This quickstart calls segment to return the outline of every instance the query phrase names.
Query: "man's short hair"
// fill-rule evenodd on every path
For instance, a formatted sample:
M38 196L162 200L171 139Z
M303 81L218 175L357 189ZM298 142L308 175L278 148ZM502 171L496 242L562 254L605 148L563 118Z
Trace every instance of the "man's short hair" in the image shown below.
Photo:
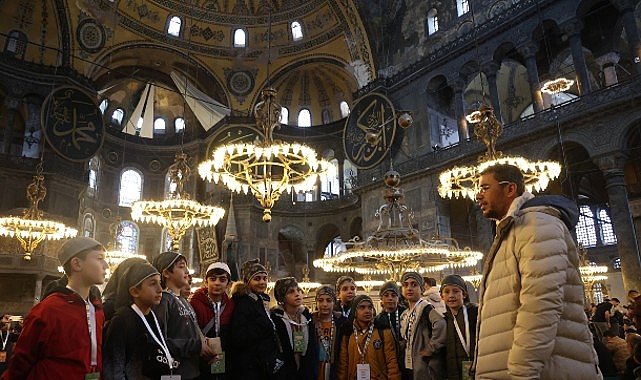
M480 173L480 175L493 174L495 180L499 182L506 181L511 182L516 184L517 195L519 196L523 194L525 190L525 187L523 174L519 168L515 166L506 164L497 164L488 167Z
M613 301L617 303L620 303L619 299L615 297L616 298L612 298L611 301Z
M614 337L619 335L615 334L612 330L607 330L603 332L603 336L606 337Z

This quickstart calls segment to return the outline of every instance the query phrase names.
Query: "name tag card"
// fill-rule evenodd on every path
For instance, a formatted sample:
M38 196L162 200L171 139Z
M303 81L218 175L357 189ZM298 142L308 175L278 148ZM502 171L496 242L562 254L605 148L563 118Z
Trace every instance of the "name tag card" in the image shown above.
M98 372L93 372L85 375L85 380L100 380L100 373Z
M357 364L357 380L370 380L370 365L368 364Z
M221 374L225 373L225 354L226 353L222 352L216 356L210 364L211 374Z
M303 331L294 331L293 333L292 331L293 348L294 352L299 353L300 353L304 352L305 348L305 344Z

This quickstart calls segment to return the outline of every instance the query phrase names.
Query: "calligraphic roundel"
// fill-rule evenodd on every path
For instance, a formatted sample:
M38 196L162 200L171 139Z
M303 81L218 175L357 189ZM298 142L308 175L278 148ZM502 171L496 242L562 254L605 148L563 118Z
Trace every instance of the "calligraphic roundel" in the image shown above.
M56 153L67 160L76 162L88 160L95 155L102 146L105 135L105 130L102 113L94 101L94 97L89 96L83 91L74 87L58 87L44 101L41 113L41 122L46 140Z
M396 130L396 120L394 107L387 97L379 93L371 93L359 99L353 107L346 122L343 133L343 145L346 156L357 168L368 169L378 165L384 158L393 143Z

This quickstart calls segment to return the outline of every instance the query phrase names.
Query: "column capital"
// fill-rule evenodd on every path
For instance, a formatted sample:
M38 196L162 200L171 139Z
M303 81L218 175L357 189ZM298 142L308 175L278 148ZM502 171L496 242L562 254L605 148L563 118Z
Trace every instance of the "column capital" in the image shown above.
M517 47L517 49L518 53L522 55L525 59L526 58L534 57L537 52L539 48L538 44L532 41L528 41Z
M614 65L618 63L620 59L620 54L617 52L613 51L600 56L595 58L595 62L600 66L602 67L608 65Z
M496 77L501 66L500 63L498 63L494 61L490 61L490 62L483 63L481 66L481 70L484 72L487 77L492 77L490 76Z
M561 31L567 35L571 37L571 36L580 35L581 32L583 28L583 24L579 19L575 18L573 18L561 24L560 27Z
M23 101L23 99L14 97L6 97L4 101L4 105L9 109L16 110L20 107Z
M623 176L623 170L626 162L629 156L621 152L614 152L611 153L592 158L593 161L602 172L606 175L616 175L619 173Z

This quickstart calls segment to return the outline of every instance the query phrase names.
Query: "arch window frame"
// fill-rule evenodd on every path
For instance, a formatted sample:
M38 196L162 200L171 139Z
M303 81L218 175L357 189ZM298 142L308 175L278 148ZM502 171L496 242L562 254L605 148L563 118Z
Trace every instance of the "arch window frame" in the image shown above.
M103 99L100 104L99 107L103 115L104 115L108 108L110 104L109 99Z
M125 113L124 109L119 107L115 109L112 113L111 118L111 122L121 127L122 127L122 122L124 118L125 114Z
M183 21L182 18L176 15L171 15L168 19L166 31L167 35L169 35L175 37L180 37L182 32L182 25Z
M119 251L127 253L131 253L135 254L138 250L139 241L140 237L140 230L137 224L130 220L122 220L118 228L118 233L116 237L116 241Z
M248 35L247 31L243 28L242 27L238 27L233 29L232 34L232 46L235 48L246 48L247 46Z
M349 116L351 112L351 110L348 103L344 100L342 100L339 104L339 106L341 113L342 118L345 118Z
M287 107L281 106L281 111L280 122L281 124L288 125L289 121L289 110Z
M306 108L302 108L298 113L297 120L297 126L305 128L313 126L312 125L312 121L311 112L310 110Z
M177 117L174 121L174 130L176 134L184 133L186 127L186 123L183 117Z
M456 1L457 7L457 13L458 17L464 16L465 14L469 13L470 9L470 7L469 0L458 0Z
M617 244L616 233L615 235L608 208L600 206L583 204L579 206L579 220L575 228L577 238L577 242L581 243L584 247L589 248L600 246L611 246Z
M154 121L154 134L165 134L166 132L166 123L165 119L161 117L157 117Z
M144 178L143 173L139 170L133 167L125 167L120 174L119 181L118 204L121 207L130 207L135 201L139 201L142 197L143 192ZM135 177L139 179L139 181L135 181Z
M291 22L290 27L291 34L292 36L292 40L296 42L301 40L305 37L304 36L302 25L299 21L296 20Z
M25 33L17 30L9 31L5 44L4 53L14 58L23 59L26 52L26 48L28 44L28 39Z
M426 23L427 25L427 32L428 36L430 36L434 34L439 31L438 16L438 10L435 8L431 8L427 13Z

